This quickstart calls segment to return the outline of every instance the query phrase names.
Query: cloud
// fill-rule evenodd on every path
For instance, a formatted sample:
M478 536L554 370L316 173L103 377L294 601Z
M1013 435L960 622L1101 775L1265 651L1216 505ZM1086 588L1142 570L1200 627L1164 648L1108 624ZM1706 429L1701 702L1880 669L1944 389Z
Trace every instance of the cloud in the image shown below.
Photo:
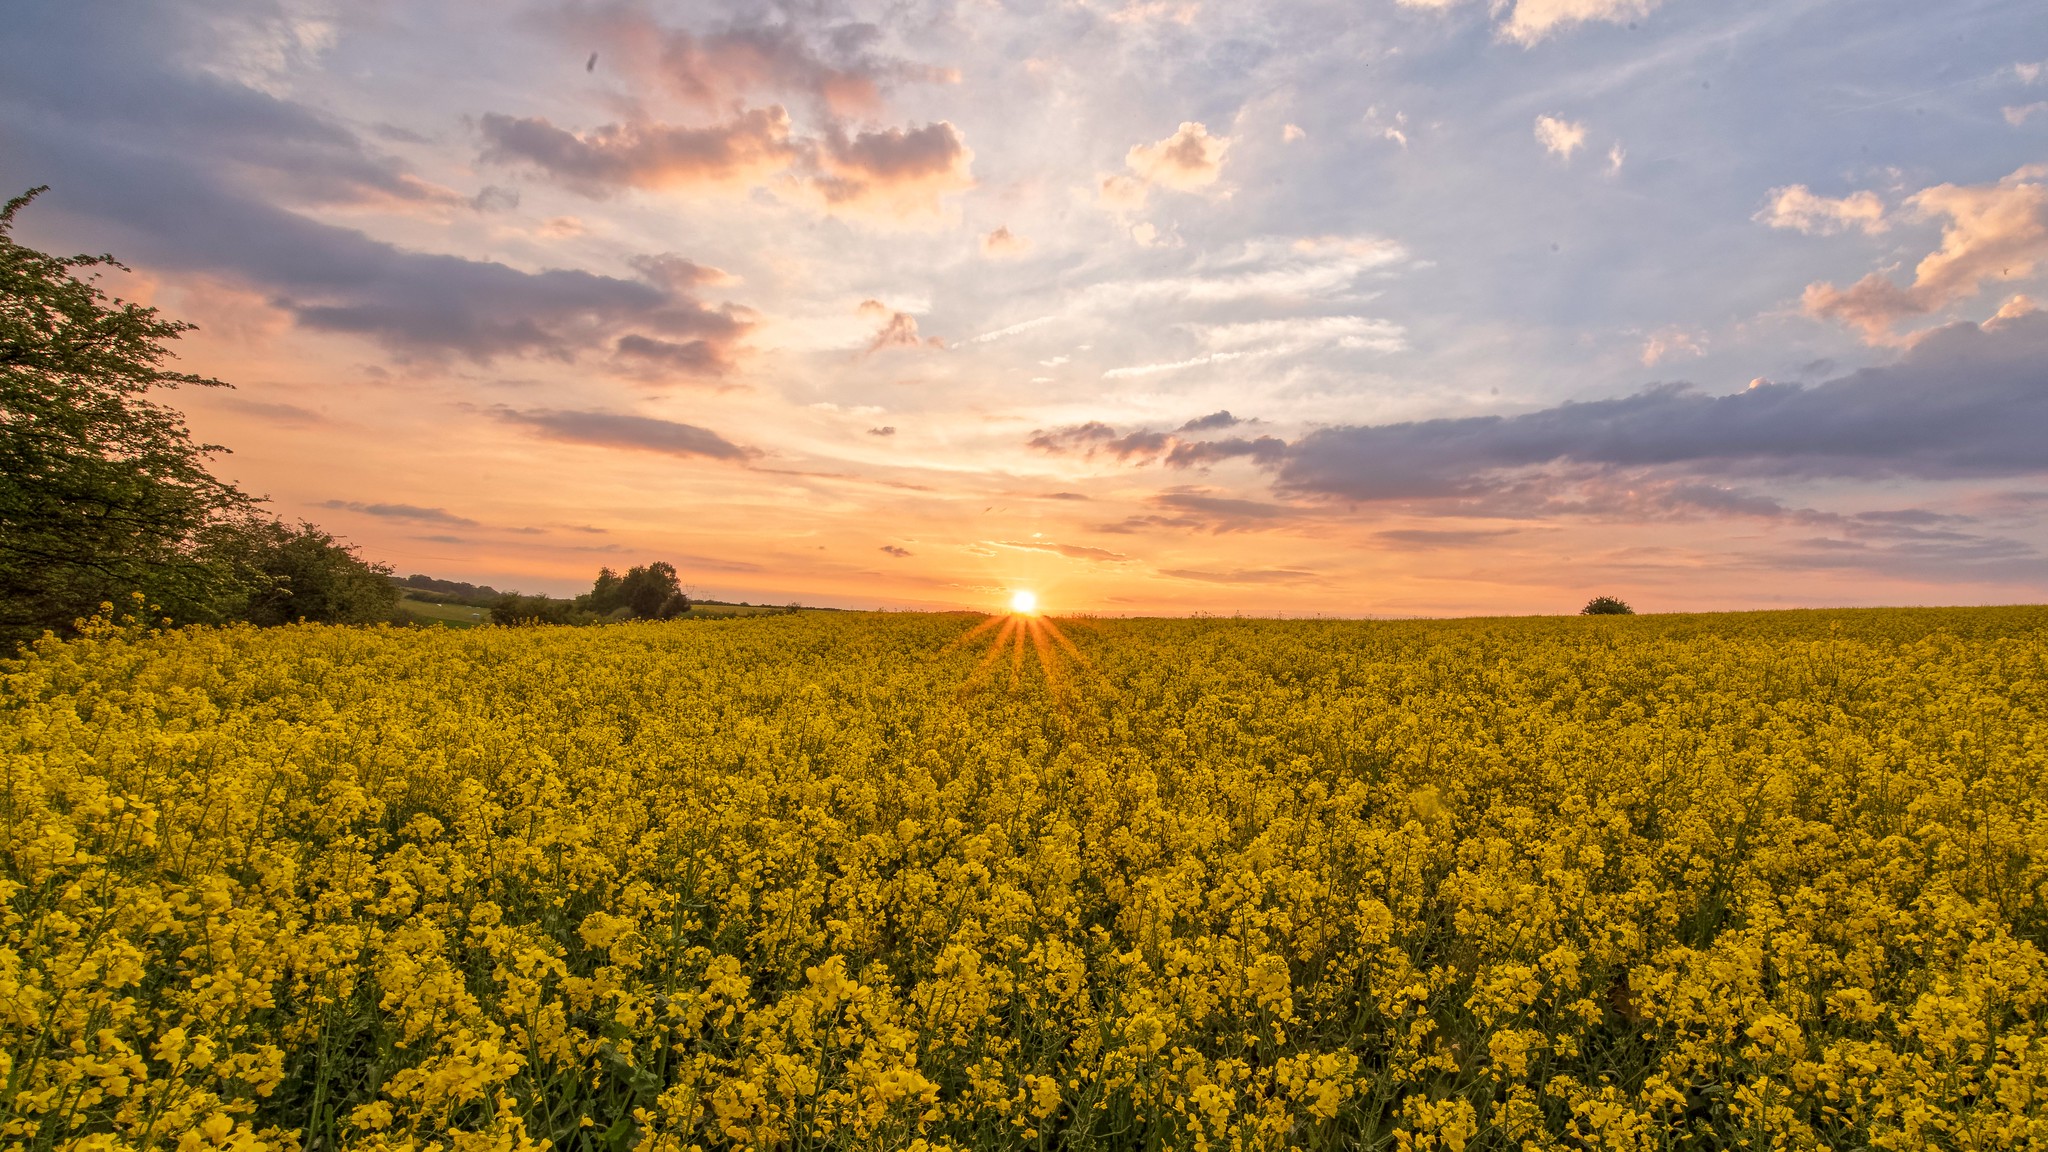
M1215 349L1273 354L1295 353L1321 347L1388 352L1402 351L1406 346L1404 329L1390 321L1362 316L1341 315L1333 316L1299 317L1198 326L1193 329L1205 346Z
M1039 551L1060 555L1072 559L1109 563L1123 563L1132 561L1132 557L1110 550L1090 546L1062 544L1041 540L1027 541L987 541L994 546L1020 550Z
M1664 329L1652 334L1646 341L1640 357L1642 364L1648 368L1673 355L1683 354L1697 357L1705 354L1704 337L1684 329L1672 327Z
M1105 371L1102 375L1103 380L1139 377L1237 359L1246 354L1242 352L1219 352L1177 360L1119 367Z
M944 341L936 336L928 339L920 337L917 320L912 314L901 311L892 311L878 301L870 299L863 301L858 310L862 316L887 316L867 346L866 352L871 354L890 348L944 347Z
M1021 256L1029 251L1032 246L1029 239L1016 235L1005 224L982 236L981 249L984 255L996 258Z
M882 552L897 558L908 558L914 554L907 549L893 545L882 545L879 550Z
M715 377L727 375L735 366L730 345L703 338L681 341L664 340L636 334L628 334L617 339L615 350L621 358L652 368L696 377Z
M1321 578L1314 572L1291 568L1269 569L1236 569L1224 571L1185 569L1162 569L1160 574L1171 578L1209 583L1253 585L1317 581Z
M684 457L700 457L723 460L748 460L760 454L755 450L732 443L716 433L697 426L655 418L603 411L521 410L500 407L492 413L505 422L529 428L549 439L592 446L628 449Z
M897 434L897 429L893 426L880 426L867 429L867 434L872 436L881 437L891 437Z
M485 162L529 165L562 186L597 199L628 189L780 187L819 202L831 212L902 221L939 214L944 196L972 188L971 153L957 129L948 122L849 133L835 121L817 138L795 136L787 110L778 105L737 110L727 120L706 126L683 126L646 119L610 124L582 133L567 131L542 118L487 113L478 120Z
M1283 126L1282 139L1284 143L1293 143L1305 139L1307 135L1306 131L1296 124L1288 123Z
M1512 417L1486 416L1316 430L1293 443L1278 471L1277 486L1284 492L1373 501L1483 496L1546 481L1547 473L1601 475L1625 469L1694 476L1725 472L1822 478L1898 476L1932 480L2048 473L2048 372L2048 314L2024 313L1994 325L1955 324L1929 333L1892 365L1867 369L1811 387L1761 382L1735 395L1709 395L1681 386L1662 386L1620 399L1568 404Z
M1547 151L1569 161L1573 152L1583 146L1586 135L1586 129L1583 123L1570 121L1547 115L1539 115L1534 122L1534 135Z
M1835 234L1854 227L1870 234L1882 233L1888 227L1882 202L1874 192L1858 190L1843 198L1830 198L1817 195L1801 183L1772 190L1770 202L1753 217L1775 228L1792 229L1809 234Z
M1510 18L1500 26L1500 35L1528 47L1533 45L1557 30L1581 23L1596 22L1618 23L1646 17L1658 0L1516 0Z
M1059 319L1059 315L1045 315L972 337L967 343L984 343L1002 339L1053 323Z
M1986 281L2010 281L2030 276L2048 253L2048 166L2025 166L1995 183L1970 186L1944 184L1925 189L1906 200L1907 208L1921 217L1946 219L1939 248L1918 262L1911 284L1904 287L1876 272L1844 290L1827 281L1808 285L1801 300L1809 316L1836 320L1861 330L1872 343L1886 342L1898 324L1910 317L1929 314L1977 294Z
M1098 202L1103 208L1116 212L1134 212L1143 208L1148 198L1149 186L1143 179L1127 174L1118 173L1101 177L1098 184L1097 195Z
M1193 192L1211 185L1218 179L1232 139L1211 135L1201 122L1183 122L1172 136L1154 143L1134 146L1126 154L1126 166L1143 181L1178 191Z
M1106 454L1120 461L1145 463L1158 460L1175 469L1204 467L1230 459L1249 458L1263 464L1279 463L1287 447L1285 442L1267 435L1251 439L1233 437L1220 440L1190 439L1180 433L1226 428L1241 423L1227 412L1219 412L1184 424L1177 434L1141 428L1121 435L1111 426L1098 421L1056 429L1035 431L1027 440L1027 446L1051 454L1078 453L1090 458Z
M790 119L780 106L743 111L726 123L699 128L653 123L610 124L580 135L566 130L540 117L519 118L488 112L477 122L484 144L482 158L488 162L529 164L567 188L593 198L605 198L621 188L662 188L757 184L788 168L800 154L790 140Z
M742 24L707 33L668 27L642 11L622 4L571 10L555 20L567 35L595 38L606 61L617 65L642 85L660 86L670 96L697 110L717 112L764 97L795 97L829 117L867 117L880 111L884 90L899 83L956 81L959 75L951 69L931 67L876 54L871 48L880 30L870 24L848 21L831 24L794 21Z
M1268 435L1252 439L1236 437L1212 441L1184 441L1176 443L1165 457L1165 464L1175 468L1204 467L1233 458L1248 458L1262 465L1277 463L1284 458L1288 446L1285 441Z
M1201 122L1183 122L1173 135L1154 143L1134 145L1125 156L1127 171L1098 176L1097 205L1114 213L1133 213L1143 208L1154 184L1179 192L1198 192L1216 183L1233 139L1211 135ZM1141 245L1152 246L1158 241L1158 227L1144 221L1133 230L1133 236Z
M1372 538L1378 542L1411 550L1431 550L1451 548L1460 548L1489 543L1519 533L1518 529L1469 530L1450 529L1396 529L1375 532Z
M1623 145L1617 141L1610 148L1608 155L1608 166L1607 171L1609 175L1618 174L1624 166L1627 153Z
M442 508L389 503L364 503L334 499L321 502L320 507L348 511L380 518L422 523L466 527L479 526L478 521L451 513Z
M1183 433L1227 429L1245 422L1234 416L1227 410L1220 410L1214 413L1191 419L1176 430Z
M973 188L972 153L953 124L942 121L911 129L892 128L847 136L834 127L817 153L817 172L809 181L830 207L899 220L939 214L943 196Z
M2040 101L2024 105L2006 106L2001 109L2003 118L2012 127L2022 127L2032 116L2048 111L2048 101Z
M252 287L305 328L363 336L411 358L537 356L566 360L590 350L611 350L618 337L634 331L656 338L736 339L742 321L664 285L561 268L527 272L499 262L418 251L305 216L280 204L373 205L425 195L424 184L369 148L344 125L286 99L165 65L189 33L173 20L154 24L155 11L137 8L130 39L159 49L147 55L106 41L98 29L67 26L88 16L60 6L41 11L43 49L0 66L0 102L39 107L37 116L9 119L4 148L11 169L35 172L54 189L36 210L52 209L91 228L95 246L111 248L152 273L205 273Z

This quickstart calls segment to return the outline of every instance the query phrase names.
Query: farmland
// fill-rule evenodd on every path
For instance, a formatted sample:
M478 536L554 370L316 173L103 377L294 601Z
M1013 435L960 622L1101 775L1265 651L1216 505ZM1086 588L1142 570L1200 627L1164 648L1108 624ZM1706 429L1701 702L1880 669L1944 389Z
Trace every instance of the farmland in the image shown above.
M229 628L158 632L107 622L9 666L1 699L0 1137L9 1147L763 1149L2043 1147L2048 1121L2048 608L1450 621L1061 620L832 612L571 629Z

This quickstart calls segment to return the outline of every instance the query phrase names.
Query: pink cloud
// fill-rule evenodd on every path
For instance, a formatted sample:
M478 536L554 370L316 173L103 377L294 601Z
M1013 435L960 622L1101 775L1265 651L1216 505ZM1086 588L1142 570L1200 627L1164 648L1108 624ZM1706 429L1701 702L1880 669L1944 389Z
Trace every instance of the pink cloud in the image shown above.
M1929 314L1976 295L1984 283L2022 279L2048 258L2048 186L2041 182L2048 174L2048 166L2025 166L1995 183L1969 186L1942 184L1921 191L1906 201L1907 208L1921 217L1946 219L1940 246L1917 264L1911 284L1902 286L1875 272L1843 290L1826 281L1807 286L1801 300L1808 315L1838 321L1859 329L1873 343L1891 342L1896 326L1911 317Z

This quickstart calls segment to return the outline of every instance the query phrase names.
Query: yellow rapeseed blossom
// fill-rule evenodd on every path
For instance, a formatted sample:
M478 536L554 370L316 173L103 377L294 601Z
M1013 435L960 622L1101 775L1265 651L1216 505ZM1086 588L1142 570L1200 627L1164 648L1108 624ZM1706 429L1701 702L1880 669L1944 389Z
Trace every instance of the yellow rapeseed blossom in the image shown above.
M2048 610L2017 608L1431 622L1075 621L991 629L970 616L824 614L586 629L195 629L161 632L103 619L0 669L0 1148L467 1152L1070 1149L2040 1149L2048 1136Z

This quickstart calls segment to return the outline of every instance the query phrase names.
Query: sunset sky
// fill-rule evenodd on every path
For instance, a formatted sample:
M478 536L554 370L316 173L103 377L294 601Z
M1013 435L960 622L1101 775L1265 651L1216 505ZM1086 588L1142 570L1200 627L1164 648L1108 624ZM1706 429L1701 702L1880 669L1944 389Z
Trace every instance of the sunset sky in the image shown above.
M2048 312L2048 167L2048 9L2037 0L1354 0L1345 4L1119 0L756 4L22 0L0 45L0 174L6 195L48 183L17 235L43 249L110 251L134 269L107 285L194 323L179 364L236 386L175 396L229 478L405 572L562 594L586 588L595 569L669 558L698 595L862 607L998 608L1029 587L1049 612L1406 615L1561 612L1608 592L1648 610L2048 600Z

